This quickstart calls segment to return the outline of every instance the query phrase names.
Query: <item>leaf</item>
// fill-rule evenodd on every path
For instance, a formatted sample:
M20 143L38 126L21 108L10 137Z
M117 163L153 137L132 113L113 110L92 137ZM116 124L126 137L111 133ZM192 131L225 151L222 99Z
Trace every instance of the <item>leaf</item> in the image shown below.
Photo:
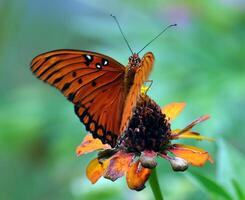
M194 172L192 170L191 175L200 183L210 192L224 198L224 199L231 200L233 199L230 194L226 191L226 189L212 179L208 177L201 174L202 173Z
M244 200L245 198L245 196L241 187L236 180L233 179L232 182L234 188L236 192L237 196L239 200Z
M218 141L217 139L217 145L218 149L216 159L217 157L217 173L216 171L217 176L216 180L224 186L229 192L233 192L234 196L235 194L234 187L231 181L231 180L236 179L240 186L241 185L245 185L245 173L244 169L245 163L245 156L230 144L224 140L223 139L219 139Z

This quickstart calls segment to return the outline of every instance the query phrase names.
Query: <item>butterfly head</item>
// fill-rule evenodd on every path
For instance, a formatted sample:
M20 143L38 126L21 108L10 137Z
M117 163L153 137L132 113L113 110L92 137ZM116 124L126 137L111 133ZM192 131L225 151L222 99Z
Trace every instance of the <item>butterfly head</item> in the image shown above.
M129 57L129 68L136 68L140 66L141 60L139 57L140 56L136 53L133 54L133 55Z

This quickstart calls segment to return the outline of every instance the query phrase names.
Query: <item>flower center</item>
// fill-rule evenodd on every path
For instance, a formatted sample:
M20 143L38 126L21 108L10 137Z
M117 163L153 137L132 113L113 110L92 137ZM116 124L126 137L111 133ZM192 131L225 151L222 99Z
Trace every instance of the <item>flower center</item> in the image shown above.
M124 133L121 139L119 140L121 145L126 148L127 151L132 152L141 152L145 150L153 150L156 152L162 151L166 145L170 143L169 137L171 132L170 125L165 115L161 112L161 108L151 99L148 96L144 95L140 96L135 109L132 117L130 121L127 129Z

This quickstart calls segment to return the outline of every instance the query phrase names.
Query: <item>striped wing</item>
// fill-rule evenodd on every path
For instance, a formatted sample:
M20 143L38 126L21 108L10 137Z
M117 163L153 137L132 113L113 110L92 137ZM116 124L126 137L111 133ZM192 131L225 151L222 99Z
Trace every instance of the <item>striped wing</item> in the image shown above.
M42 54L34 58L31 63L31 70L39 79L55 87L61 91L67 99L75 104L75 111L81 120L85 125L87 130L91 132L95 138L99 138L103 143L107 143L114 147L120 131L121 120L126 96L124 93L124 83L125 67L113 59L107 56L89 51L69 50L57 50Z

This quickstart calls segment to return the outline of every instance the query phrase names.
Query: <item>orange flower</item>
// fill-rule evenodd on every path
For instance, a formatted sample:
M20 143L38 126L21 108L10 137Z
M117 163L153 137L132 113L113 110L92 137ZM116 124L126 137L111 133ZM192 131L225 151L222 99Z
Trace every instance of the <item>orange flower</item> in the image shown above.
M212 139L202 136L198 133L191 130L195 125L210 118L208 115L203 116L194 121L182 129L171 130L171 121L178 116L185 106L185 103L172 103L166 106L161 109L155 102L146 95L141 95L138 101L133 115L130 121L127 129L118 140L116 147L112 148L107 144L103 144L99 139L94 139L90 134L86 136L84 140L77 149L77 155L82 155L97 150L102 150L98 153L98 157L92 160L87 167L86 174L89 180L94 184L102 176L113 181L125 175L127 182L129 188L137 191L142 190L151 173L151 171L157 164L156 157L159 156L169 161L174 171L183 171L187 169L189 165L200 167L204 165L207 161L214 163L211 157L206 151L199 148L181 144L172 144L171 141L181 138L190 138L200 140L212 140Z

